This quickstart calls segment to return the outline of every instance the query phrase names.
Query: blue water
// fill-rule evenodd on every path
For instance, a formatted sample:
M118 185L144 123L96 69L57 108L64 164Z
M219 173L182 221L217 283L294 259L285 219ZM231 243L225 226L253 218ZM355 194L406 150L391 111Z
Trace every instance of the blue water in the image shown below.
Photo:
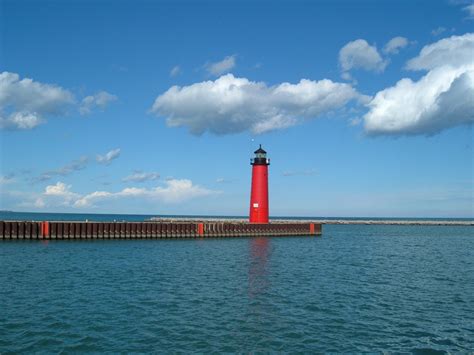
M166 240L0 241L0 353L11 352L172 352L380 352L469 352L474 350L474 235L472 227L420 226L336 226L326 225L322 237L296 237Z

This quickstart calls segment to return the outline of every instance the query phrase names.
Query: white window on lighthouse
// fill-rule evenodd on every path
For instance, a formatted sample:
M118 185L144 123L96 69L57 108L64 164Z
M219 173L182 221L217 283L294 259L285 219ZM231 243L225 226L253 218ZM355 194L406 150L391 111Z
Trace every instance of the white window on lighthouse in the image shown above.
M259 204L257 203L253 203L253 207L256 208L260 207L259 206Z

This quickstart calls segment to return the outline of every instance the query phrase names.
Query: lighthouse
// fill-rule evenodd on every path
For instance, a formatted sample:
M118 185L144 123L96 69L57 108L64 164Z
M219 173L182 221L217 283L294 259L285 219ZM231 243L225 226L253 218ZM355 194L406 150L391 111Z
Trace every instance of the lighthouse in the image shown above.
M250 204L249 223L256 223L265 224L269 222L268 181L268 165L270 165L270 161L266 156L266 151L262 149L261 144L259 148L254 152L255 156L251 161L252 169L252 176L251 193Z

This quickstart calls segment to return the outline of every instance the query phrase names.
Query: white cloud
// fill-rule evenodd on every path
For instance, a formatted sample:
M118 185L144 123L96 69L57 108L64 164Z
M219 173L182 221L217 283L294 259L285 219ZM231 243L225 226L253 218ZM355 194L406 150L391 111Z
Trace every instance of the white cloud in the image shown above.
M105 91L101 91L96 94L88 96L83 99L79 108L80 115L86 115L91 113L93 109L98 108L103 110L112 102L117 101L117 96L116 96Z
M45 189L45 195L56 196L65 196L78 195L76 194L75 194L70 191L71 185L67 185L61 182L58 182L54 185L48 185Z
M100 204L114 203L119 200L126 202L136 201L141 202L173 204L179 203L197 198L208 196L220 193L220 191L211 190L198 185L193 184L191 180L183 179L171 179L156 187L147 189L148 188L127 187L117 192L99 191L83 194L72 191L72 186L61 182L51 185L46 186L43 192L39 193L28 193L28 194L12 191L8 194L16 195L24 200L17 206L32 208L59 207L82 208L92 208Z
M379 72L383 72L389 61L383 60L376 47L369 45L367 41L362 39L357 39L357 40L349 42L343 47L341 49L339 53L339 63L343 72L347 72L353 69L361 69L369 71Z
M236 63L236 55L231 55L233 56L228 56L226 57L221 61L213 63L206 63L205 68L208 72L210 74L214 76L219 76L223 74L228 72L235 67Z
M0 129L15 129L24 130L31 129L45 122L45 117L50 116L56 116L64 114L68 106L74 103L74 97L70 92L56 85L40 83L28 78L20 79L18 74L3 71L0 75Z
M452 36L438 41L423 48L418 56L412 59L407 62L407 69L414 70L429 70L446 65L457 67L472 64L474 61L474 33L469 33L461 36Z
M470 19L474 19L474 4L470 4L470 5L463 7L463 10L468 14L467 18Z
M158 180L160 178L160 174L156 172L151 172L147 173L143 172L136 172L122 179L123 182L141 182Z
M97 155L96 160L98 163L106 165L109 165L112 161L120 156L120 153L121 151L119 147L108 152L104 155Z
M431 31L431 33L433 36L437 36L441 34L446 31L446 28L441 26Z
M67 185L61 182L58 182L54 185L50 185L46 186L44 193L35 201L35 205L41 205L45 206L47 204L47 200L49 204L69 206L73 204L80 196L80 195L71 191L71 185Z
M448 128L474 122L474 64L472 56L474 52L474 34L466 34L462 36L453 36L424 47L418 56L407 63L407 68L413 70L424 70L429 72L416 82L408 78L401 79L396 85L378 92L369 104L369 111L364 117L364 124L367 134L390 134L395 135L434 134Z
M406 78L401 80L393 87L380 91L369 105L370 110L364 117L366 132L373 134L434 134L450 127L473 122L474 116L474 66L468 68L454 69L447 67L442 67L431 71L416 83Z
M168 74L172 77L174 77L180 74L181 73L181 69L179 65L174 66L170 71L170 74Z
M298 84L283 83L273 86L268 86L262 82L254 82L244 78L237 78L231 74L227 74L213 81L206 81L182 87L174 86L161 95L157 97L150 111L156 115L166 117L168 125L174 127L187 127L191 133L199 135L207 131L216 134L228 134L249 131L256 134L289 127L297 124L303 119L310 119L340 108L353 99L364 99L351 85L344 83L336 83L326 79L318 81L303 79Z
M217 193L217 191L207 189L198 185L194 185L191 180L183 179L172 179L172 180L165 181L165 186L160 186L150 189L132 187L130 188L126 188L121 191L113 193L104 191L97 191L83 196L74 203L74 207L90 207L101 201L118 198L141 198L168 203L178 203L199 197L202 197Z
M22 112L13 112L7 117L9 118L4 118L0 117L0 129L25 130L31 129L44 123L44 120L39 117L36 113Z
M93 203L102 200L106 199L113 195L112 193L104 191L97 191L86 195L75 201L73 206L79 208L89 207L93 207Z
M398 36L393 38L384 46L383 51L386 54L398 54L400 50L401 49L407 46L409 42L407 38Z

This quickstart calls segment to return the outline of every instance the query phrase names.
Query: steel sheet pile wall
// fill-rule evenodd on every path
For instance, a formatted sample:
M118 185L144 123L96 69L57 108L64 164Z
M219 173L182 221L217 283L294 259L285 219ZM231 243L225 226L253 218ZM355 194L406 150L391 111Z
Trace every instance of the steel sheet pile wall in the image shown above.
M285 223L255 224L228 222L172 222L168 223L154 222L60 222L0 221L0 239L122 239L167 238L228 237L275 236L290 236L321 235L321 224L315 223Z

